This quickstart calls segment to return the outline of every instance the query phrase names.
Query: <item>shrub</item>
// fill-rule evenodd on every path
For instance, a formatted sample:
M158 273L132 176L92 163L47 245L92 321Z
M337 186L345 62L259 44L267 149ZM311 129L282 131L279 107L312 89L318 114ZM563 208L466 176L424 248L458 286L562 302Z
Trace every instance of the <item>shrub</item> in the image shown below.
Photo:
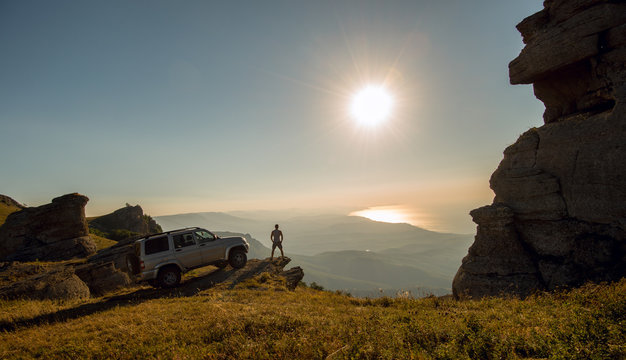
M315 282L312 282L309 287L312 289L320 291L323 291L324 289L324 287L320 285Z

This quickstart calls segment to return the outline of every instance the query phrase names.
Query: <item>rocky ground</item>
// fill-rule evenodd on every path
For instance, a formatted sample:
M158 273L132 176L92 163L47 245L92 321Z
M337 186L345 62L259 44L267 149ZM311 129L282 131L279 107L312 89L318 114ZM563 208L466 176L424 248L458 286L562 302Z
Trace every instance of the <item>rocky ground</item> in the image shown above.
M252 259L247 262L246 266L240 269L230 268L220 269L213 266L207 266L185 274L182 283L174 289L159 289L133 283L127 274L116 269L112 263L90 263L80 260L61 262L39 263L0 263L0 298L11 299L23 298L38 299L64 299L87 298L91 296L102 296L123 288L134 290L126 293L122 298L155 298L176 295L190 296L207 289L215 287L230 290L240 283L263 274L260 284L277 282L289 289L293 290L305 275L299 266L285 271L284 267L290 262L289 258L276 258L272 261ZM121 298L112 298L115 302Z

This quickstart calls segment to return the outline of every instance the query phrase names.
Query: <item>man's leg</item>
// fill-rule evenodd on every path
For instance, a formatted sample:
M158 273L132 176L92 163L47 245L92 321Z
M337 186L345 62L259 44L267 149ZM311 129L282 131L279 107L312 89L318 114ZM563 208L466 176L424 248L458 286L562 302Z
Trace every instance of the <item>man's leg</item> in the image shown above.
M272 244L272 248L270 260L273 260L273 257L276 246L275 244Z
M284 258L284 254L282 244L280 245L281 257Z

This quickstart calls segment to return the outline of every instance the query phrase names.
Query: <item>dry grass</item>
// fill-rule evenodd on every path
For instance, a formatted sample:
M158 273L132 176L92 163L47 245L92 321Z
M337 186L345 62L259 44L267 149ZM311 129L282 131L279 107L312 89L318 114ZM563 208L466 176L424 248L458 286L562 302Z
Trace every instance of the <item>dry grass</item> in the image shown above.
M0 206L0 226L5 223L6 219L8 215L16 211L21 210L17 207L11 206L1 203Z
M590 285L568 292L539 295L525 300L507 299L490 299L460 302L445 298L407 299L357 299L339 294L300 287L291 293L280 286L272 287L271 279L256 277L240 283L234 290L211 289L190 297L177 297L146 300L129 300L112 303L102 299L68 302L38 301L0 301L0 326L7 331L0 333L0 358L102 358L227 359L234 358L285 359L307 358L360 359L436 359L477 358L483 359L550 358L624 358L626 354L626 280L610 285ZM36 322L45 314L45 322Z

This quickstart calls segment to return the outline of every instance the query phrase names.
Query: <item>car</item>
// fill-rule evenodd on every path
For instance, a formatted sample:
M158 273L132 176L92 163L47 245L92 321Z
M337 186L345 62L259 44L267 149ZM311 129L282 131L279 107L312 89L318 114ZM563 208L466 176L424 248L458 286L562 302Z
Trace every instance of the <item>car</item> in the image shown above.
M137 281L145 281L154 286L166 288L176 287L180 282L182 274L193 269L209 265L214 265L220 268L224 268L230 264L234 268L243 268L247 261L248 243L243 237L230 237L222 238L207 230L199 227L189 227L146 236L135 241L133 245L134 252L128 255L126 261L130 273L134 275Z

